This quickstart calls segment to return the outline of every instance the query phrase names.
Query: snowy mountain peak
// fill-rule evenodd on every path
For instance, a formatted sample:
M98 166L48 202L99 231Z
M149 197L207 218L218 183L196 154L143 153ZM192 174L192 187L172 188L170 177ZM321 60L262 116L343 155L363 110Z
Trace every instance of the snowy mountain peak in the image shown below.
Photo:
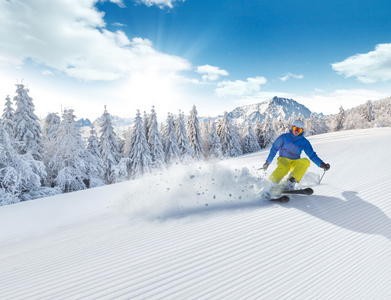
M75 126L80 127L90 127L92 123L91 122L88 118L86 119L82 118L77 121L77 125Z
M261 122L268 116L273 119L281 117L287 121L293 114L306 118L310 118L311 112L308 108L294 100L286 98L281 98L276 96L271 99L257 104L247 105L242 106L235 109L228 114L231 119L240 124L247 123L249 120L253 123L257 122Z
M121 127L128 126L133 124L134 118L123 118L116 116L114 116L110 115L110 118L114 127ZM102 117L98 117L93 123L95 127L101 127L102 125L103 120Z

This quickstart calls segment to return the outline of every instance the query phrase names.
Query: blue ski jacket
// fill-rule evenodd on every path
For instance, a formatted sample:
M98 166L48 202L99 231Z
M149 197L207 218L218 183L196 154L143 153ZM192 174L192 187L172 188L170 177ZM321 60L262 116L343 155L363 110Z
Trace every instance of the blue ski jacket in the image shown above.
M294 160L296 159L300 159L301 154L303 150L310 159L319 167L323 161L320 159L314 151L309 141L302 134L297 137L293 135L292 130L291 132L280 135L275 141L272 146L268 157L266 161L270 164L276 155L277 151L279 151L279 156Z

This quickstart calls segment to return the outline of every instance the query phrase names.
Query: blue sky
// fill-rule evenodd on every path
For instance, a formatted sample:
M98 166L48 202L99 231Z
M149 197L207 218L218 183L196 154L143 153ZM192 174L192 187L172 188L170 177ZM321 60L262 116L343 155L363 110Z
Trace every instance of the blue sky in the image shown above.
M336 113L341 105L346 109L370 100L375 100L391 96L391 1L359 1L302 1L282 0L268 1L140 0L136 1L124 0L97 1L93 0L0 0L0 91L3 96L14 95L16 81L22 81L29 87L38 115L43 118L49 112L60 112L61 108L74 108L77 117L94 119L101 115L106 104L111 114L123 117L134 117L137 109L149 111L153 104L163 120L168 112L177 113L179 109L188 112L194 104L202 116L215 116L241 105L257 103L276 96L293 98L315 112L328 114Z

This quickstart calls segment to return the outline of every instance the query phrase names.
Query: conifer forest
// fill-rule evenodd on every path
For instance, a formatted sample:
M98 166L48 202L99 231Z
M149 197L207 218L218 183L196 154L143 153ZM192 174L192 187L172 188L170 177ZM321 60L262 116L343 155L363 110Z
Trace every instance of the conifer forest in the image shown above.
M227 112L216 118L200 118L195 105L187 115L182 111L167 114L166 121L159 124L157 114L153 106L149 113L136 111L134 121L128 130L119 133L113 125L108 107L102 107L101 126L97 128L91 125L88 137L84 137L78 125L75 110L67 108L60 113L49 113L42 121L35 115L33 99L29 95L29 90L22 84L16 84L15 97L6 96L0 127L0 205L4 205L126 181L180 164L191 164L200 160L215 161L255 152L271 146L276 137L288 131L294 119L302 119L305 123L305 135L309 136L334 131L391 126L391 98L374 101L368 101L364 104L348 110L341 108L336 114L329 116L313 114L307 119L293 114L287 119L268 116L261 122L247 122L240 124L233 121Z

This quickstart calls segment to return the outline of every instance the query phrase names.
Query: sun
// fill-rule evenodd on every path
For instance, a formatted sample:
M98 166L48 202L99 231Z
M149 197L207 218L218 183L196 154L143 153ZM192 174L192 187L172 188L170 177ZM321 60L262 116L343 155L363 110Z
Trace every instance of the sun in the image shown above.
M155 106L157 112L160 116L165 118L167 113L170 112L176 114L183 105L182 109L187 108L186 99L180 79L177 74L171 73L161 74L163 73L155 70L147 70L149 71L140 72L133 74L126 80L121 82L121 87L116 91L116 95L122 108L128 110L127 115L135 113L137 109L149 112L152 106Z

